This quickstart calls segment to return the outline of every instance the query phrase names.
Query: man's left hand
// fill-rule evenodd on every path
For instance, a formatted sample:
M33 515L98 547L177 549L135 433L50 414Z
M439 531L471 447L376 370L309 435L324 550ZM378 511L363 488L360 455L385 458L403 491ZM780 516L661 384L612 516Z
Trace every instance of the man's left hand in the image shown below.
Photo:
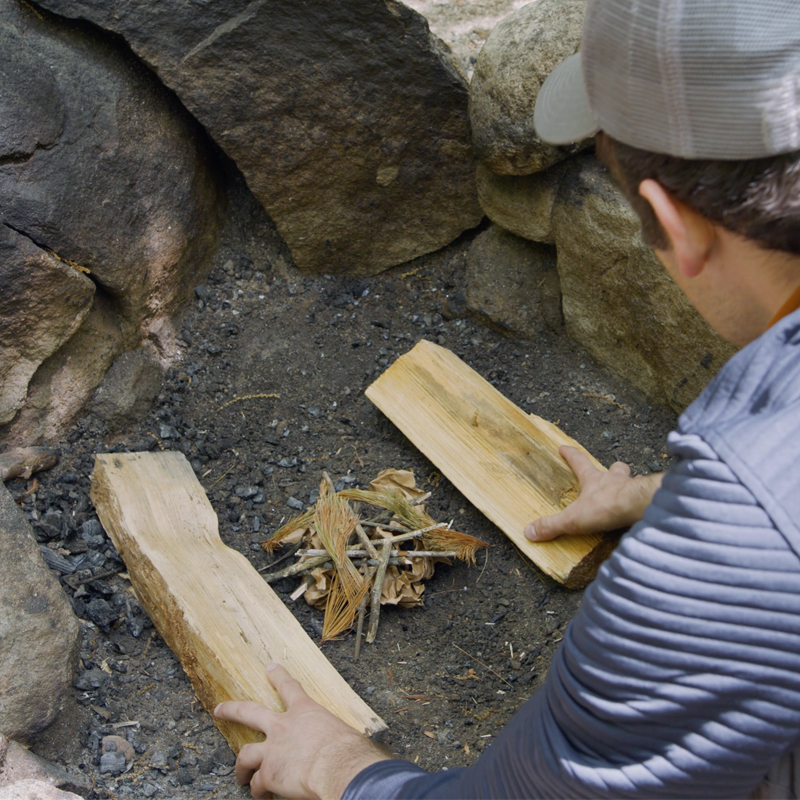
M248 744L242 747L236 762L236 778L241 785L250 784L252 797L261 800L274 793L286 798L308 798L324 800L339 800L350 781L362 770L371 764L388 758L372 742L308 697L300 684L282 667L273 664L267 668L268 676L286 708L285 713L275 712L256 702L232 701L219 704L213 713L217 718L239 723L265 733L265 742Z

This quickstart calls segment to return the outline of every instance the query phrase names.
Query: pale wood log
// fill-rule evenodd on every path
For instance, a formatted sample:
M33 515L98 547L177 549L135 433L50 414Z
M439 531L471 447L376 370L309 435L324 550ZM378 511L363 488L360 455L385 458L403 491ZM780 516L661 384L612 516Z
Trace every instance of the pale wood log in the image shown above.
M523 536L524 525L537 518L559 512L578 496L579 487L574 475L557 451L562 443L585 449L550 422L523 412L450 351L423 339L410 351L396 360L366 391L367 397L417 446L467 498L511 539L520 551L549 576L571 588L580 588L591 580L603 559L611 552L616 540L613 536L562 537L551 542L532 543ZM605 468L592 457L597 467Z
M284 709L265 672L267 664L279 663L298 679L310 696L357 730L371 734L386 728L385 724L353 691L303 630L300 624L244 556L221 543L217 517L185 456L178 452L144 453L97 455L90 494L101 521L123 559L135 591L162 637L177 655L203 705L210 713L219 702L230 700L254 700L274 710ZM262 740L263 736L240 725L213 720L236 753L246 743Z

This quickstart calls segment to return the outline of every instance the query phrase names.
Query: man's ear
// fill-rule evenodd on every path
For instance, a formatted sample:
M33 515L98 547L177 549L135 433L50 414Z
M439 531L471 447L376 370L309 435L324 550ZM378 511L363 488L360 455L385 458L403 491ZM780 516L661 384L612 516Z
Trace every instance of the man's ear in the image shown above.
M673 197L664 187L655 180L649 179L640 182L639 193L649 204L667 236L681 274L687 278L694 278L703 270L715 241L715 232L712 225L704 217Z

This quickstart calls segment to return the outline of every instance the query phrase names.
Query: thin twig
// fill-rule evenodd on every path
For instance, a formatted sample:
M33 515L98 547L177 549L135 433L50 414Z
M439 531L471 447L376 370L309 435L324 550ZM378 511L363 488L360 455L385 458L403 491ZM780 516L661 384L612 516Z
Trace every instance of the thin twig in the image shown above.
M510 687L508 688L513 688L509 682L504 679L494 670L483 662L478 659L467 652L460 647L454 643L454 647L478 663L497 677L504 683Z
M484 564L482 568L481 572L476 581L476 585L479 582L483 575L485 571L488 562L489 556L489 550L490 549L486 548L486 554Z
M290 598L294 602L307 591L315 581L313 577L307 574L303 579L301 583L295 591L291 593Z
M325 481L328 485L332 494L336 492L334 484L332 480L327 472L323 470L322 474Z
M205 490L208 491L212 488L224 478L233 470L233 465L226 471Z
M330 560L330 556L326 554L325 556L318 557L296 563L277 572L264 575L264 580L269 584L273 583L284 578L299 575L312 570ZM261 571L270 568L265 566Z
M382 551L380 561L376 572L371 595L370 617L368 631L366 638L367 643L372 643L375 639L379 622L381 594L387 568L391 554L391 544L387 539L382 544Z
M283 555L265 567L259 568L258 572L263 572L274 568L278 564L295 555L302 545L302 542L297 542L291 546L289 550Z
M363 626L366 609L367 595L366 593L362 598L358 608L356 638L354 654L354 659L357 660L360 655Z
M429 491L409 502L413 506L419 505L423 503L430 498L432 493Z
M357 524L355 528L356 533L359 539L370 556L371 557L376 559L379 557L377 551L361 525L362 524Z
M372 520L363 520L359 523L364 527L373 528L381 527L391 531L402 532L408 532L407 528L394 522L377 521L377 518Z
M224 403L216 409L216 413L217 413L234 404L245 400L263 398L279 398L280 395L273 393L257 393L255 394L250 394L236 397Z
M354 659L358 659L360 655L362 633L368 595L365 593L360 602L358 609L356 640L354 655ZM366 582L372 581L376 570L376 566L371 569L366 569L364 576Z
M447 558L453 558L457 557L456 551L440 551L396 550L391 550L391 556L398 558L410 557L413 558L434 558L438 557ZM296 554L299 557L309 557L328 556L327 551L323 549L308 549L304 550L298 550ZM350 558L372 558L366 550L360 549L347 549L347 556ZM392 541L388 539L384 541L391 545Z

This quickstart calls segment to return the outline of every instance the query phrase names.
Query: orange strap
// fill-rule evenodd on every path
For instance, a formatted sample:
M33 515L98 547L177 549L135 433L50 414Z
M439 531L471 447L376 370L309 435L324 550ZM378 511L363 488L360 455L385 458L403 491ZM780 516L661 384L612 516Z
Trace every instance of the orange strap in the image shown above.
M784 303L770 322L769 327L771 327L785 317L800 307L800 285L797 288Z

